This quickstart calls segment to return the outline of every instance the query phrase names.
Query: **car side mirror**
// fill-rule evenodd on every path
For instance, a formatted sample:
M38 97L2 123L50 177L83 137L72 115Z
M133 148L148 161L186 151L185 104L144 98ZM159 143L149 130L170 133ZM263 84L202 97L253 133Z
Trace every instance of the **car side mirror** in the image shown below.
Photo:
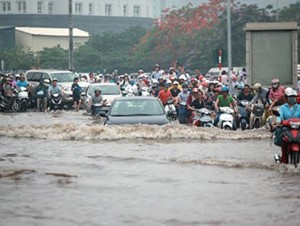
M50 84L50 80L48 79L44 79L44 83L49 84Z

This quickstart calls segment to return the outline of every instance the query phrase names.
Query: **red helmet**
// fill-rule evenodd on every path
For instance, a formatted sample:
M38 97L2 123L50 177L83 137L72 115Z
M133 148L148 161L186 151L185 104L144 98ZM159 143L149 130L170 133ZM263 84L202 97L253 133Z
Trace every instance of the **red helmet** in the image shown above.
M169 78L171 81L175 80L175 77L174 76L170 76Z
M203 80L204 78L203 74L202 76L201 74L198 78L199 80Z

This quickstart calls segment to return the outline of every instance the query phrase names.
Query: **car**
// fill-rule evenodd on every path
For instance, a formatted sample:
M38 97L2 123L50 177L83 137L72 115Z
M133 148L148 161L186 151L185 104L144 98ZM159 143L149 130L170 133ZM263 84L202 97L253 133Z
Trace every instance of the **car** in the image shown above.
M25 77L29 84L29 88L28 89L30 98L34 97L36 88L39 84L40 80L43 79L46 86L49 86L54 78L58 79L57 80L57 84L62 88L63 92L62 101L63 105L68 105L69 107L73 105L73 100L71 88L74 78L78 77L76 74L70 71L56 70L30 70L26 72ZM90 83L84 82L79 82L80 87L81 85L82 91L82 95L85 95L86 90L89 84Z
M121 92L117 84L113 83L93 83L89 85L86 91L85 97L83 101L83 108L89 112L90 112L90 108L89 103L93 94L94 94L95 89L98 88L101 90L101 95L102 95L104 100L106 100L106 106L102 108L107 112L111 103L115 98L120 97L122 96Z
M140 96L136 96L132 97L124 97L116 98L111 105L109 110L107 114L105 115L106 119L104 122L105 125L116 125L137 124L160 125L170 124L163 106L161 102L158 98L149 96L144 97Z
M205 77L210 78L212 81L214 78L218 78L218 77L220 73L220 69L217 67L212 67L214 68L210 68L208 72L206 73ZM244 67L233 67L233 71L237 74L238 74L240 70L241 72ZM228 67L222 67L221 72L224 71L228 72Z

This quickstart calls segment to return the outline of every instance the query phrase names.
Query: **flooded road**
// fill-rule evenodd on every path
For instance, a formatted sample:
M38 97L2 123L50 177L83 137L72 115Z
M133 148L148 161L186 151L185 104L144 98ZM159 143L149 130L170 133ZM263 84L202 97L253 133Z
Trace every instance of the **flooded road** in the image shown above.
M263 130L244 132L229 132L224 134L218 130L200 132L183 126L173 125L162 128L158 127L118 127L104 128L93 123L88 117L73 113L66 113L56 116L27 113L29 114L0 115L0 206L0 225L96 225L242 225L299 225L300 203L299 187L300 183L300 173L294 169L289 169L283 173L281 167L273 163L273 153L280 151L275 146L270 147L269 140L265 138L270 135ZM136 139L134 134L143 134ZM245 135L255 139L244 139ZM164 131L169 135L159 134ZM219 139L230 137L234 139ZM158 131L155 136L153 131ZM194 138L200 135L199 139Z

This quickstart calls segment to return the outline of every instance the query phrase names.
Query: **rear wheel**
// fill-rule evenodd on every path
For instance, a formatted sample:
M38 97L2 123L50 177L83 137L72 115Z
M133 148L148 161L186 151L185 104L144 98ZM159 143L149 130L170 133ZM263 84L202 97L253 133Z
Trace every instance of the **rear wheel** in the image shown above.
M13 112L19 112L21 108L22 103L21 102L20 100L16 99L15 99L12 104L11 108Z
M253 127L257 129L260 128L260 122L257 118L254 122L254 123Z
M244 130L246 129L247 125L244 119L243 121L242 119L241 124L241 129Z
M295 166L296 169L299 162L299 152L293 152L293 151L289 153L289 164L291 164Z
M230 126L227 125L223 127L225 128L223 129L227 130L231 130Z

